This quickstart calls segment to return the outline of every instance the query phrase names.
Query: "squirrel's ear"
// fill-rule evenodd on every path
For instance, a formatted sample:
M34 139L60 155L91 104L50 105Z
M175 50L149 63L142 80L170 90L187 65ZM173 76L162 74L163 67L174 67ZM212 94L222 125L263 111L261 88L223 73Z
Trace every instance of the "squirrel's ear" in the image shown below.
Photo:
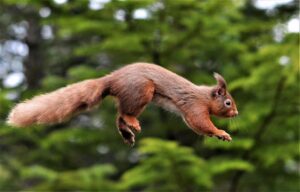
M222 88L218 86L217 85L214 89L213 87L212 93L212 97L223 96L227 95L226 94L226 89Z
M214 97L222 95L222 96L226 95L226 89L227 85L225 80L220 74L216 73L214 73L214 76L217 81L217 86L213 89L212 94L213 98Z
M226 90L227 86L225 79L219 74L215 72L214 75L215 79L217 80L217 84L219 88L222 88Z

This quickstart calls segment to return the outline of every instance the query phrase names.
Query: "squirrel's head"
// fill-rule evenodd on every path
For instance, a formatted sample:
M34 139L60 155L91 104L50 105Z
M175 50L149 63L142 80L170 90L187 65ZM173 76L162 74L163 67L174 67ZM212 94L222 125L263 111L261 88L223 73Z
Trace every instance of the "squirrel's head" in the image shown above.
M227 90L227 85L225 80L220 74L216 73L214 73L214 76L217 81L217 85L213 87L211 94L212 99L210 111L212 114L221 117L233 117L238 115L238 111L235 102L230 94Z

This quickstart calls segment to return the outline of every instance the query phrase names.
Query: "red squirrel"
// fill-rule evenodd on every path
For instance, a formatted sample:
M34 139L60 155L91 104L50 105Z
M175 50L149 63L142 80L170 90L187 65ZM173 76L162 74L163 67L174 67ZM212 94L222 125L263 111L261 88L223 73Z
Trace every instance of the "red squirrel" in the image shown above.
M87 80L77 83L68 86L46 94L38 96L17 105L13 108L8 118L8 123L17 127L23 127L35 124L53 124L63 122L79 112L90 109L100 103L103 98L109 95L115 97L118 102L118 114L116 122L119 132L127 144L133 145L135 142L135 134L140 132L141 128L137 117L141 114L145 107L150 101L165 109L181 116L185 122L192 130L198 134L203 134L209 136L215 136L220 139L228 141L232 140L229 134L215 126L210 119L210 115L214 115L220 117L235 117L238 113L236 105L227 88L226 82L221 75L214 73L214 76L217 81L217 85L212 86L196 85L184 78L158 65L146 63L134 63L123 67L101 78Z

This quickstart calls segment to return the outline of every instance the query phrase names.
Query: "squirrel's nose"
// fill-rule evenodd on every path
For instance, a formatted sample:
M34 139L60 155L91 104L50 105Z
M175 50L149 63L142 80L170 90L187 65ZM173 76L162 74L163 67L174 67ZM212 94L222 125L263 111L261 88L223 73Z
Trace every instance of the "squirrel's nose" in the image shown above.
M238 115L238 111L236 109L234 112L234 116L237 116Z

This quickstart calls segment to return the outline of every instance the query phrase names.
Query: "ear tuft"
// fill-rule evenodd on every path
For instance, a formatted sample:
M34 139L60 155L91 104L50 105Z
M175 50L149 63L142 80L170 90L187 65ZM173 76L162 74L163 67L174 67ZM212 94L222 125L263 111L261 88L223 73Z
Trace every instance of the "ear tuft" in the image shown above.
M214 77L217 81L218 87L226 90L227 86L227 84L224 78L219 74L215 72L214 73Z

